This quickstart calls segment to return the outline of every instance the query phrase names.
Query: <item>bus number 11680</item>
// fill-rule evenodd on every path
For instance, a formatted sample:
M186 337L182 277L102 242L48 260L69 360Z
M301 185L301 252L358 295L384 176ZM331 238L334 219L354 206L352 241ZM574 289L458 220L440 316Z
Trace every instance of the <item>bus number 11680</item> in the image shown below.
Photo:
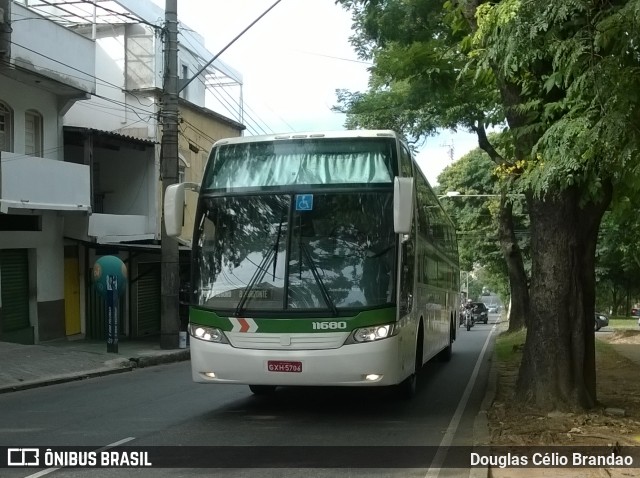
M347 323L344 321L333 321L329 322L312 322L312 330L343 330L347 328Z

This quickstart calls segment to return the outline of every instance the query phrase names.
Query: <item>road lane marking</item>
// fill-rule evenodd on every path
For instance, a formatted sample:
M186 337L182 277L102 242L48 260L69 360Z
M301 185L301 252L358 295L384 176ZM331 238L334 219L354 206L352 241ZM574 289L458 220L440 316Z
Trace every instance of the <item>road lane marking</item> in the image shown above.
M452 442L462 417L464 411L474 386L477 379L482 362L490 341L491 336L496 329L497 323L492 327L486 339L483 347L476 363L470 379L465 389L454 414L448 426L447 430L440 443L425 478L437 478L446 457L448 449Z
M135 437L128 437L123 439L95 450L93 451L100 452L118 446L124 443L126 443L135 439ZM26 476L25 478L38 478L54 472L64 467L57 467L55 468L48 468L34 474Z

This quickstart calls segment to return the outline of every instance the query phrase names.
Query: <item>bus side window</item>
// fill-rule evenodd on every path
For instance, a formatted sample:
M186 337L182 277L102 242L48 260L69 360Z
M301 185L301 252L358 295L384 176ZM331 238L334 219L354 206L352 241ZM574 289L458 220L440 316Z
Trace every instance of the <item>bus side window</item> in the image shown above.
M402 177L414 177L413 173L411 156L404 144L400 144L400 152L399 156L400 164L400 173Z

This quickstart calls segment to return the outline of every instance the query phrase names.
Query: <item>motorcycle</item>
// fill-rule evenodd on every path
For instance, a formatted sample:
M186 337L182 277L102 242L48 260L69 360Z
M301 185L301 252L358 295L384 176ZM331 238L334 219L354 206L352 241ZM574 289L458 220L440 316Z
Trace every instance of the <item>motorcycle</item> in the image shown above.
M465 316L464 323L468 331L474 326L474 321L472 312L470 309L466 309L465 312Z

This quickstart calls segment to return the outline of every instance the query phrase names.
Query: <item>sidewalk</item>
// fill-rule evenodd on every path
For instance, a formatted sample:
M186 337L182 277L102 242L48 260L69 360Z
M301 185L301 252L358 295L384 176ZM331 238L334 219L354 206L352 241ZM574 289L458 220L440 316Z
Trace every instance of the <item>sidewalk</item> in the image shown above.
M78 340L63 339L36 345L22 345L0 341L0 393L22 390L47 385L130 371L138 367L145 367L165 363L189 360L189 349L161 350L158 336L151 339L133 341L125 340L118 343L118 353L108 353L106 341Z

